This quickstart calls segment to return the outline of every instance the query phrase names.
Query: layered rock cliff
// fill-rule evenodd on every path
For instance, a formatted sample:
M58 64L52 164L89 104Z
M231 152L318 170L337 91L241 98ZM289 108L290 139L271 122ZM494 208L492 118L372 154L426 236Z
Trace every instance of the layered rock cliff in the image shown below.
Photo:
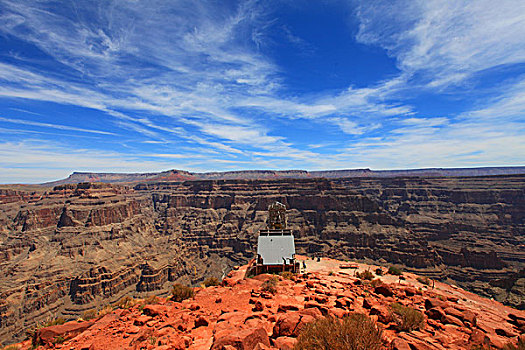
M198 284L206 275L220 277L233 266L247 262L254 255L257 231L265 226L267 205L276 199L288 207L288 226L294 230L298 252L312 256L329 256L342 259L370 259L386 265L398 264L424 275L457 283L479 293L520 308L525 308L524 278L518 269L525 263L525 175L508 176L447 178L404 178L229 180L146 183L131 187L92 183L59 186L43 194L7 193L0 207L0 272L4 277L0 281L0 339L19 339L26 328L51 317L76 318L86 310L112 302L126 294L165 293L174 280Z

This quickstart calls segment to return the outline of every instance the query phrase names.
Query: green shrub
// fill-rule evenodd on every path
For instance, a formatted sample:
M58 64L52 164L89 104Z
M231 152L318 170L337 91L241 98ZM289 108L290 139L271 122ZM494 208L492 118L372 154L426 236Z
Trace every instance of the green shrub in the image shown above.
M289 271L283 271L285 272L281 272L280 275L281 276L285 279L292 280L295 278L295 274Z
M431 280L427 277L417 277L417 281L425 285L430 286L431 284Z
M204 285L205 287L218 286L220 283L219 279L215 277L209 277L204 280Z
M108 314L113 312L115 308L113 306L107 305L98 311L97 316L99 318L100 318Z
M389 274L400 276L403 273L401 268L394 266L390 266L388 271L388 275Z
M368 270L364 270L366 271L360 272L362 273L356 272L356 276L361 279L366 280L372 280L374 278L374 274L370 271Z
M159 302L159 298L155 295L151 295L147 297L146 297L143 302L142 304L145 305L158 304Z
M332 317L319 319L306 325L299 335L294 350L359 350L363 349L372 350L380 350L383 343L382 336L382 330L367 316L363 314L354 313L340 320Z
M60 317L54 319L46 321L37 328L51 327L49 326L61 325L65 323L66 321L66 320Z
M274 294L277 292L276 288L278 280L278 278L274 276L272 276L262 284L261 289L261 291L269 293Z
M150 336L149 339L148 338L150 344L152 345L156 345L157 341L157 337L153 336Z
M65 342L66 338L65 339L64 335L58 335L60 336L56 336L53 340L53 343L56 344L61 344Z
M127 309L132 307L137 304L137 301L132 298L133 297L128 296L124 296L116 302L112 304L113 308L116 309Z
M406 307L398 303L394 303L390 305L392 316L397 325L398 330L411 332L410 331L419 329L423 328L424 324L424 315L419 311L409 307Z
M382 268L378 268L375 270L375 274L378 276L382 276L383 275L383 271Z
M172 290L172 294L171 299L172 300L176 302L180 302L186 299L192 298L194 296L194 292L193 288L177 283L173 286Z
M517 344L509 343L505 344L503 348L501 349L506 350L525 350L525 338L523 337L519 337L518 340Z
M97 317L97 310L93 309L89 309L91 310L87 310L83 313L82 318L85 322L86 321L93 319Z

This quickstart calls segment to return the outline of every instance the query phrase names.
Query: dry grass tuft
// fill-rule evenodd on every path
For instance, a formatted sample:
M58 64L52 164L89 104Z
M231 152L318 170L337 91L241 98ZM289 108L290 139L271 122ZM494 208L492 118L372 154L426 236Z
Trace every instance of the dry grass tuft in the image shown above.
M172 293L171 300L175 301L176 302L180 302L186 299L192 298L194 296L194 292L193 288L177 283L173 286L171 293Z
M340 320L331 317L319 319L305 326L299 335L294 350L359 350L363 349L372 350L380 350L383 344L382 335L382 330L378 327L374 321L364 314L354 313Z
M93 309L90 309L85 311L82 316L82 320L87 321L91 320L97 317L97 310Z
M401 268L394 266L390 266L388 272L388 274L396 275L397 276L401 276L402 274L403 273Z
M122 309L126 309L130 308L134 306L138 303L138 301L129 296L124 296L116 302L112 304L112 306L114 309L118 309L118 308Z
M430 286L432 282L431 281L428 277L416 277L417 281L425 285Z
M419 311L409 307L404 306L398 303L394 303L390 305L392 316L397 325L398 330L410 332L410 331L419 329L423 328L424 324L424 315Z
M215 277L209 277L205 279L203 283L205 287L218 286L220 283L219 279Z
M285 279L292 280L296 279L295 278L295 274L289 271L283 271L285 272L281 272L280 275L281 276Z
M156 295L150 295L143 300L142 304L147 305L157 304L161 301L160 300Z
M360 272L362 273L356 272L356 276L361 279L364 280L370 280L370 281L374 278L374 274L370 271L368 270L364 270L366 271Z
M262 284L261 289L261 291L273 294L275 294L277 291L276 287L278 282L278 278L276 276L272 276Z

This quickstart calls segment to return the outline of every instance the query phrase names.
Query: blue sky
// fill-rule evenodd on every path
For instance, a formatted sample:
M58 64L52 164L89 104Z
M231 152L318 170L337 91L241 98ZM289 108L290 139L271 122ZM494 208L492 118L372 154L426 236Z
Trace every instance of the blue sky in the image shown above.
M436 167L508 166L525 164L525 1L518 1L437 1L432 0L390 1L197 1L175 0L68 1L0 0L0 183L35 183L64 177L74 171L137 172L182 169L193 171L213 171L255 169L342 169L355 168L390 169Z

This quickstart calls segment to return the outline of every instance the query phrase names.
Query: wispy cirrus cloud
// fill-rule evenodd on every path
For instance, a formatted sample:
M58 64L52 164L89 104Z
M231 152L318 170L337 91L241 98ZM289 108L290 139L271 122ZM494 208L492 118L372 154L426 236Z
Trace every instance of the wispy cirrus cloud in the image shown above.
M296 34L292 28L275 20L280 4L251 1L228 2L154 1L71 2L58 5L49 1L1 0L0 5L0 32L2 36L39 49L34 57L15 47L2 53L0 64L0 100L49 102L64 106L73 106L100 112L106 119L95 127L90 125L88 118L80 125L14 117L0 119L1 123L15 123L20 126L95 134L103 136L133 135L133 148L139 158L117 152L132 168L141 156L149 168L173 166L154 154L177 160L183 153L196 160L210 159L209 164L237 164L241 167L291 167L308 168L370 166L383 167L398 166L405 158L407 166L425 166L438 164L491 164L498 161L519 163L523 137L523 75L516 74L512 80L503 74L497 84L480 86L476 79L486 72L525 64L525 5L505 0L495 7L489 1L444 3L437 1L383 1L351 2L354 23L359 25L355 37L340 37L385 50L395 61L397 72L361 85L353 84L351 79L346 87L312 93L292 93L278 59L270 54L268 34L276 29L287 43L311 55L320 52L307 38ZM447 112L423 113L418 109L425 103L416 100L421 93L448 97L455 93L468 107ZM289 127L295 123L308 124L315 132L299 138ZM205 163L182 162L192 170L205 169ZM17 112L39 114L19 103ZM508 137L514 148L505 147L503 140Z
M116 135L113 133L104 131L80 128L63 125L54 124L37 122L33 121L9 118L0 117L0 121L15 124L34 126L57 129L62 130L76 131L96 134L105 135Z
M364 43L382 46L397 60L399 68L408 75L418 74L428 87L443 88L451 84L457 84L471 77L477 72L505 65L524 63L525 59L525 47L522 39L525 35L525 3L517 1L509 0L500 1L496 7L493 2L487 0L475 1L457 1L444 3L436 0L423 1L405 1L394 3L387 1L361 2L358 7L357 16L361 19L357 40Z

